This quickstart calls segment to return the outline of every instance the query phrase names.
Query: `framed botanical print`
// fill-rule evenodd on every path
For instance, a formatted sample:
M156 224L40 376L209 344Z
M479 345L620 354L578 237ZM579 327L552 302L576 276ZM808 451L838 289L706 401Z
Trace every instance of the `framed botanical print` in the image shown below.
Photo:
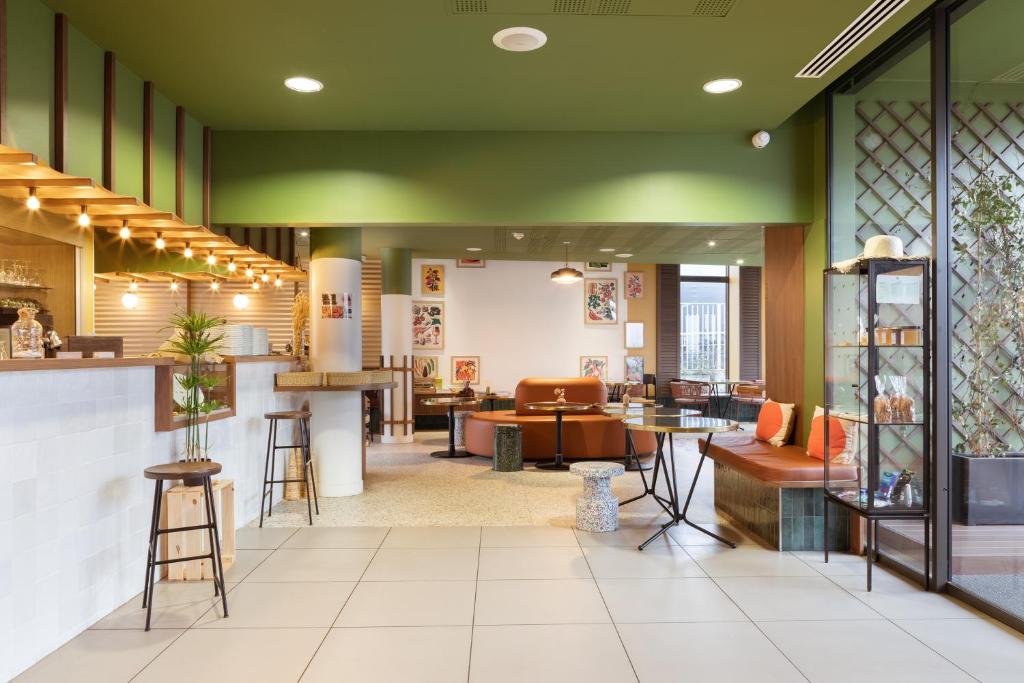
M486 265L486 261L479 259L457 259L456 264L457 268L484 268Z
M642 349L644 345L644 322L624 322L625 334L625 348L630 349Z
M420 286L422 295L427 296L444 296L445 292L445 266L440 264L422 264L421 269Z
M612 272L612 266L610 262L585 262L584 267L584 271L601 272Z
M624 376L626 382L642 382L644 371L644 358L641 356L627 356L625 359L625 372Z
M584 279L584 306L585 324L615 324L617 320L617 279L611 278L607 279Z
M434 379L439 376L439 367L440 359L436 356L413 356L413 370L414 380L421 380Z
M608 360L607 356L580 356L580 377L595 377L601 379L606 379L608 371Z
M445 307L444 302L414 301L412 305L413 349L439 350L444 348L445 319Z
M625 273L624 287L625 291L625 297L628 299L639 299L644 297L644 273L631 271Z
M471 384L475 385L480 383L480 356L452 356L451 360L452 374L452 383L459 386L467 381Z

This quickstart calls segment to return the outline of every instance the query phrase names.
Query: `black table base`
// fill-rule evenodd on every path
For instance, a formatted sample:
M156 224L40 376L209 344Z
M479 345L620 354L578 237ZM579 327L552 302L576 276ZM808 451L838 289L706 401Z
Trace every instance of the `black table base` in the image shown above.
M448 405L448 418L449 440L448 449L443 451L437 451L430 453L430 457L437 458L462 458L471 457L473 455L463 450L457 450L455 444L455 404Z
M561 411L555 411L556 431L556 438L555 457L553 461L540 462L535 464L536 469L551 471L565 471L569 470L569 465L563 462L562 443L562 431L563 415Z

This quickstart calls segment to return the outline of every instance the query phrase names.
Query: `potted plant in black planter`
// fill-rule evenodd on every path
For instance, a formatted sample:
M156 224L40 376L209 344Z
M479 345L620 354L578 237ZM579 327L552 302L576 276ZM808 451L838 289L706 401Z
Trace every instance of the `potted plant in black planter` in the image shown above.
M217 377L203 373L203 363L219 349L223 336L215 331L227 322L224 318L209 316L202 312L187 312L179 309L170 320L176 335L167 343L167 348L177 354L188 358L188 374L176 375L176 380L182 391L182 398L178 402L186 419L182 461L187 462L196 462L210 459L208 435L210 414L222 406L219 401L209 400L205 397L218 384ZM184 480L185 486L202 485L202 478L195 481Z
M953 520L963 524L1024 524L1024 404L1024 216L1018 199L1024 189L1013 175L1000 175L988 164L953 203L955 246L958 255L957 272L967 281L953 304L962 317L955 327L956 368L964 375L952 398L954 427L960 439L952 458Z

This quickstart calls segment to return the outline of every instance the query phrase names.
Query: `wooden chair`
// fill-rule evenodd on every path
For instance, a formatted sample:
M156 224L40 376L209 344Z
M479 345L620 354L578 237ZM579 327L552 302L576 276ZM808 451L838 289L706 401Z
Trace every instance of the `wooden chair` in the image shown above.
M731 399L731 405L735 407L734 416L738 421L739 415L740 406L752 406L756 408L754 418L756 420L761 407L766 402L764 381L760 380L756 382L740 384L736 385L733 389Z
M676 404L690 408L699 409L705 416L709 414L712 391L712 384L705 382L686 380L678 380L670 383L671 394Z

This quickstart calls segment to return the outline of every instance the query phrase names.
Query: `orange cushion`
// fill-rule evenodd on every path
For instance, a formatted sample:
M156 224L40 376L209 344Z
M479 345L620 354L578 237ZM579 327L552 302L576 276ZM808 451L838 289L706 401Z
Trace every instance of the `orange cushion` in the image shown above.
M857 458L857 425L851 421L828 416L828 450L830 462L844 464L854 463ZM824 461L825 445L825 417L823 408L816 407L812 421L807 450L807 455Z
M793 427L795 414L795 404L785 404L767 400L763 405L759 414L755 435L757 439L779 447L786 445Z
M748 435L722 435L714 438L708 449L708 456L717 462L764 482L782 485L820 486L824 474L822 461L813 459L806 455L803 448L796 446L773 447ZM838 465L830 468L830 480L835 481L853 481L857 479L857 467L852 465ZM698 442L702 448L706 440L702 439Z

